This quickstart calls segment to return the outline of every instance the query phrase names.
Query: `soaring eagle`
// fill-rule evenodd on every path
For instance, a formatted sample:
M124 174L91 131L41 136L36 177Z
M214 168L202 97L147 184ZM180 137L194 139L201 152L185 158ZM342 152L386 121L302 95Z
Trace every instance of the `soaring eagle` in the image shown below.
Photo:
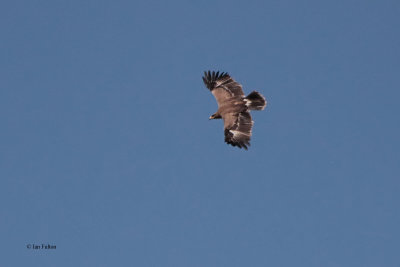
M224 126L225 142L233 146L237 146L240 148L244 148L247 150L250 145L250 140L253 123L249 110L263 110L266 106L267 103L264 97L259 93L255 91L251 92L248 96L245 96L242 89L242 85L238 83L227 73L211 72L209 71L204 73L203 80L206 86L214 96L218 104L218 108L217 112L210 116L209 119L224 119Z

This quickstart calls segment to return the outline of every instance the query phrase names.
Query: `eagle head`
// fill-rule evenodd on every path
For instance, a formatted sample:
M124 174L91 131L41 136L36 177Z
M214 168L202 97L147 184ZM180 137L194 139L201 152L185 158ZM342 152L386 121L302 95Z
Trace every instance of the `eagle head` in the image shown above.
M211 115L209 118L209 120L214 119L221 119L222 118L220 114L214 113L216 114Z

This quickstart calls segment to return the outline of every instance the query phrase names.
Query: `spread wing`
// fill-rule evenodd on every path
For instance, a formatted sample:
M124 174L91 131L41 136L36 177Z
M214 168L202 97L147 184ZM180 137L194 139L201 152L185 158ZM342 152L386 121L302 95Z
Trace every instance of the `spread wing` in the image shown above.
M223 116L224 124L225 142L233 146L237 146L240 148L244 147L247 151L248 146L250 146L250 138L251 138L253 122L250 114L247 110L239 113L228 113Z
M245 96L242 89L242 85L238 83L227 73L222 72L222 73L217 72L213 71L212 74L209 70L208 72L204 72L203 80L206 86L212 93L216 99L219 107L226 99L236 96Z

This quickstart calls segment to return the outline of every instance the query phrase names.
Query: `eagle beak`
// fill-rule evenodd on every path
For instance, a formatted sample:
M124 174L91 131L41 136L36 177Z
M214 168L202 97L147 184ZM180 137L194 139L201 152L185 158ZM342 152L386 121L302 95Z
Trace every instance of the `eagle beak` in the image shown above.
M210 115L209 120L212 120L214 118L211 116Z

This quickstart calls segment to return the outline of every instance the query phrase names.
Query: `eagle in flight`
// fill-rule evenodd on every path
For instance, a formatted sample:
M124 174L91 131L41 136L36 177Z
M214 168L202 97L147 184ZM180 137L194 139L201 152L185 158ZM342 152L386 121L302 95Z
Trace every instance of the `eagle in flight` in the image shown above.
M224 119L224 126L225 142L233 146L248 149L250 139L252 131L253 121L249 111L252 110L263 110L266 106L267 103L264 97L259 93L255 91L251 92L248 96L245 96L242 89L242 85L237 82L227 73L211 72L204 72L203 80L206 86L214 96L218 104L218 108L217 112L210 116L209 119Z

